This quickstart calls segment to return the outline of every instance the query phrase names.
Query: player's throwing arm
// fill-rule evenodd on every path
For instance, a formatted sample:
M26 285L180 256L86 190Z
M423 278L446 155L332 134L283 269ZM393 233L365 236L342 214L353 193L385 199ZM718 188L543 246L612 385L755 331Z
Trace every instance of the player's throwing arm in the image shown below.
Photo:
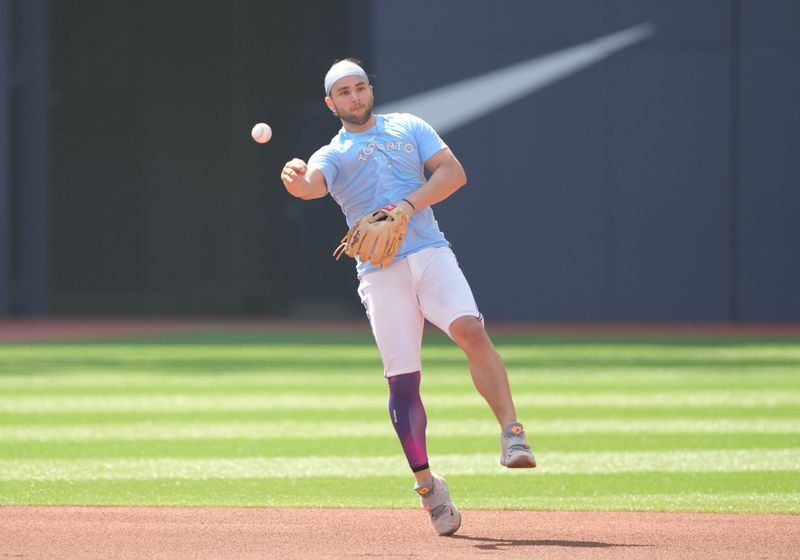
M280 177L286 189L291 195L304 200L307 200L324 197L327 193L327 188L324 176L322 172L316 169L309 170L308 165L302 160L298 158L294 158L286 163L283 168Z

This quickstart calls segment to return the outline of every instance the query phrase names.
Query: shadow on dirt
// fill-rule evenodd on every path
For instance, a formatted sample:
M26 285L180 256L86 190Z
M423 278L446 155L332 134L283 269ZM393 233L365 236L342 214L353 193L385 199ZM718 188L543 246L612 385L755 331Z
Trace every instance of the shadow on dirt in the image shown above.
M449 538L479 542L484 544L476 544L475 548L482 550L503 550L514 547L540 547L545 546L579 548L602 548L625 547L645 547L649 545L623 544L618 544L587 541L551 540L535 540L503 539L463 535L454 535Z

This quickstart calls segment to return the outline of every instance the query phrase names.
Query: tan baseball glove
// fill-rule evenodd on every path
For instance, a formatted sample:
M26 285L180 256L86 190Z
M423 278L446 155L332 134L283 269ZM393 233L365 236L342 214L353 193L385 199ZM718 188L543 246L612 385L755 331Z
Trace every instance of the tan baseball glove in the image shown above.
M396 255L404 238L412 210L409 202L409 207L404 204L391 205L367 214L356 222L342 239L340 244L333 253L337 260L344 254L354 258L358 258L361 262L366 262L386 268L392 261Z

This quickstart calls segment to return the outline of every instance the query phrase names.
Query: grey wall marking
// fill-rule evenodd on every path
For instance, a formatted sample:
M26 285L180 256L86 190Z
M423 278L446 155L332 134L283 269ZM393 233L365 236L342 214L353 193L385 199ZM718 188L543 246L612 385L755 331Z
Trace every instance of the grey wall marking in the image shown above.
M518 63L481 75L378 106L374 112L379 113L405 112L414 114L424 119L443 135L458 129L484 116L585 68L599 62L613 54L647 38L655 33L655 24L645 23L566 49Z

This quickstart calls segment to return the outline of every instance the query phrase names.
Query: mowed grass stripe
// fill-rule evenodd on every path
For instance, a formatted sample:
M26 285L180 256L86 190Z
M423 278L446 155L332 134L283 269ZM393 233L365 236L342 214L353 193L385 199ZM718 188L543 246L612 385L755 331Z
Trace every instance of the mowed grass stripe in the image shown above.
M59 375L47 374L0 375L0 389L14 392L18 395L55 393L62 394L66 390L101 392L153 390L156 386L162 392L168 389L196 391L215 391L246 388L251 389L265 388L280 390L294 387L357 388L367 390L376 387L386 391L386 384L379 372L335 374L332 366L332 373L283 372L263 371L184 375L154 374L150 369L125 373L111 368L90 374L79 368L75 373L59 370ZM509 372L516 390L549 388L571 392L618 387L627 390L663 388L683 391L707 388L745 389L788 388L800 388L800 363L792 372L762 370L756 375L732 372L718 373L702 369L681 368L678 373L674 368L639 369L635 372L598 372L594 370L561 370L557 373L537 371L525 368L518 368ZM467 369L435 368L423 374L422 389L426 390L472 388Z
M277 359L286 358L311 362L347 356L378 358L378 352L372 341L366 338L363 343L311 344L232 344L216 345L154 344L25 344L0 346L0 358L7 359L44 361L94 358L120 362L127 356L134 357L138 361L155 360L200 360L221 357L234 361L254 358ZM667 358L677 361L690 361L695 358L725 361L729 360L760 359L767 361L800 361L800 346L796 343L778 344L745 342L729 344L651 344L627 340L621 342L562 344L539 343L533 338L525 344L498 343L497 347L504 358L536 358L597 359ZM424 345L423 357L438 358L463 357L463 353L452 343Z
M26 345L0 347L0 372L11 373L49 372L77 368L88 370L100 368L120 370L135 369L168 370L174 373L213 372L232 372L243 369L281 370L285 369L326 371L336 366L349 371L362 369L380 372L380 361L373 343L347 344L230 345ZM570 366L593 370L620 369L634 369L644 366L672 366L678 362L685 367L730 368L759 368L773 366L798 367L800 363L800 348L796 345L653 345L635 344L562 344L500 345L499 349L508 366L513 369L519 366L541 369ZM463 353L452 345L428 345L422 355L425 368L467 364Z
M45 398L51 396L98 396L149 395L156 387L159 395L235 395L244 391L266 394L282 391L295 393L307 391L309 387L332 394L388 395L388 384L378 375L350 375L338 377L333 375L295 374L287 375L265 374L249 379L233 375L199 376L194 384L190 376L122 376L109 373L95 379L90 377L72 378L67 375L48 380L37 376L28 380L17 378L12 384L0 377L0 396L33 397ZM565 375L559 380L556 375L523 375L512 371L510 378L516 393L554 392L583 394L615 391L628 394L645 394L655 392L666 392L680 394L697 391L749 392L755 390L777 390L800 391L800 382L796 374L767 376L762 379L752 376L729 376L714 380L700 374L686 377L641 373L615 376ZM434 393L471 394L476 391L469 378L469 372L465 370L456 375L441 375L437 372L429 372L423 377L422 390L423 396Z
M394 436L394 431L388 419L381 421L350 422L344 421L329 423L302 421L250 422L137 422L130 424L102 425L88 425L0 426L0 441L76 441L109 440L133 441L140 440L207 439L267 439L316 440L335 437L341 438L379 436ZM764 417L744 420L732 418L705 420L666 419L662 420L564 420L529 423L529 434L568 435L596 433L617 434L701 434L797 434L800 442L800 418L787 420ZM443 420L429 426L427 432L430 437L493 436L500 432L493 422L477 421L455 421Z
M188 439L45 441L0 441L0 458L20 460L33 459L89 459L103 461L108 459L159 458L167 457L175 459L214 458L305 457L312 446L314 456L363 456L366 462L373 456L401 455L401 447L395 436L387 434L361 437L324 437L313 440L301 439ZM664 434L642 433L637 434L595 433L573 435L534 433L530 440L540 461L547 462L549 455L554 452L624 452L636 450L658 451L691 450L789 449L800 448L800 434L785 434L734 433L728 434ZM442 454L499 453L498 436L476 436L430 435L428 439L429 457L434 465Z
M210 373L219 375L246 374L308 374L325 375L337 371L380 379L383 371L379 360L360 360L332 358L328 361L305 362L301 359L235 361L230 363L224 359L180 361L137 361L132 357L119 363L114 363L107 360L62 362L56 361L43 362L19 360L4 362L0 356L0 375L18 376L27 374L38 375L50 374L57 370L59 374L74 375L89 372L100 372L112 370L123 374L159 371L166 371L175 376L206 375ZM659 373L675 367L675 360L662 359L646 361L630 360L622 358L614 361L577 360L565 361L560 359L518 360L504 360L512 376L518 372L524 374L548 374L562 371L569 374L586 374L592 372L618 374ZM790 374L800 368L800 362L791 359L780 361L714 361L695 360L681 365L681 369L717 374ZM468 377L468 365L464 357L450 359L423 359L423 372L448 371L463 372Z
M386 394L353 394L337 395L275 392L277 394L227 394L223 396L158 394L125 396L114 395L94 396L0 397L0 412L126 411L253 410L287 409L320 410L386 408ZM701 391L677 394L667 392L647 394L595 393L585 394L541 393L534 394L518 393L513 396L518 406L603 407L645 406L652 407L700 407L723 406L749 408L782 405L800 405L800 394L777 390L762 390L745 392ZM469 406L486 406L483 400L478 394L458 395L445 395L434 393L426 396L426 406L434 406L442 409Z
M537 477L535 472L528 476L448 476L453 497L463 509L618 510L800 513L800 491L787 481L791 473L678 473L578 475L553 475ZM411 487L408 475L375 479L328 477L241 479L173 480L11 481L0 484L0 504L54 504L225 506L296 507L298 503L308 507L358 507L419 508L419 501Z
M150 459L66 460L32 459L28 460L0 459L0 480L84 480L207 479L340 476L360 478L403 475L408 473L408 465L400 455L367 457L355 456L315 456L230 459L226 458L192 459L154 458ZM552 452L537 468L538 475L557 474L640 473L657 472L788 472L800 469L800 448L793 449L701 450L650 452L606 452L574 453ZM460 455L440 455L436 457L436 467L449 475L491 475L501 472L496 454L479 453ZM531 476L523 470L511 470L511 476Z
M321 425L343 422L387 422L388 415L387 406L375 408L353 409L291 409L213 410L63 411L42 413L36 411L0 412L0 426L30 426L103 424L116 425L121 423L150 422L162 423L185 422L278 422L282 421L315 422ZM740 406L698 407L655 407L643 406L605 407L522 406L517 405L518 416L534 429L535 423L559 420L672 420L676 418L690 420L714 420L722 418L755 419L767 417L778 420L797 420L800 416L800 411L796 405L745 408ZM441 421L464 421L483 420L490 424L496 421L487 405L443 408L425 403L430 427Z

